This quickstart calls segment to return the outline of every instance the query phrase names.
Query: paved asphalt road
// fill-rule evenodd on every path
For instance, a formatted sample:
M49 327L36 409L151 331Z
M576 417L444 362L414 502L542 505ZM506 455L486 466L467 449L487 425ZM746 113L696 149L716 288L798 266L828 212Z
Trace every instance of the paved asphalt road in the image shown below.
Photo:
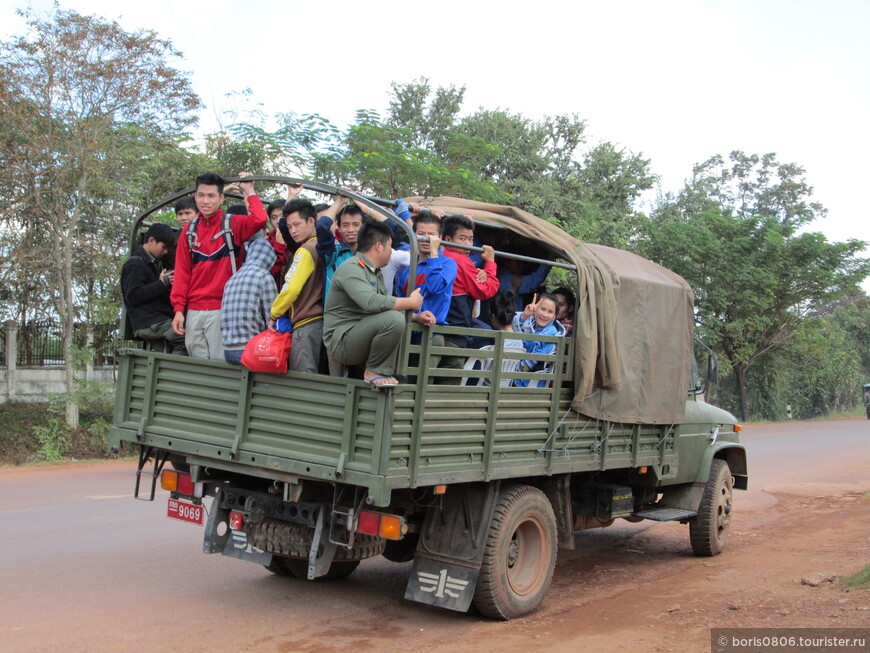
M160 492L154 504L131 499L136 464L132 460L99 464L0 470L0 523L3 535L0 539L0 652L23 652L216 651L307 650L279 644L294 623L339 623L352 634L354 623L365 633L373 613L387 615L399 629L426 630L447 637L456 626L456 615L402 600L410 564L395 565L380 558L364 562L352 577L339 583L312 583L277 577L252 564L201 552L202 528L165 518L167 493ZM854 419L752 426L743 433L750 460L750 491L737 495L737 509L759 510L776 500L762 490L817 483L866 484L870 473L870 421ZM341 650L340 640L327 649L312 646L310 650ZM606 547L609 528L597 535ZM623 528L656 528L646 523Z

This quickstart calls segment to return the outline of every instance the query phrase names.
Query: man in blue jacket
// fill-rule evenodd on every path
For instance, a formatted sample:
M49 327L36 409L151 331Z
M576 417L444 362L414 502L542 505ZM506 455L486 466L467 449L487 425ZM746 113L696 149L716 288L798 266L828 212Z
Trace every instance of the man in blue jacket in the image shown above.
M457 274L457 264L450 258L442 255L440 250L442 226L440 218L427 211L412 218L415 235L429 238L428 242L418 241L419 259L416 273L415 288L419 288L424 299L421 309L412 313L412 320L422 325L431 326L436 324L447 325L446 319L451 303L454 282ZM397 296L407 296L409 268L403 268L396 274L395 287ZM443 335L437 334L432 337L432 346L445 346ZM431 361L432 367L437 367L441 357L432 356Z

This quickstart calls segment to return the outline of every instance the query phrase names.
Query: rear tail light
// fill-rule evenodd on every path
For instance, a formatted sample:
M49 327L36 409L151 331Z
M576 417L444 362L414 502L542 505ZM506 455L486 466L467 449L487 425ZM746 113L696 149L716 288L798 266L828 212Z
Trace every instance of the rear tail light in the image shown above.
M379 514L371 511L362 511L359 515L357 530L357 532L370 535L378 535L379 519Z
M244 517L242 512L238 511L231 511L229 515L229 529L236 531L242 531L244 527Z
M358 518L356 531L363 534L378 536L386 539L399 540L409 531L405 519L399 516L391 515L369 511L360 511Z
M178 487L177 491L181 494L189 496L194 496L194 484L190 475L188 474L178 474Z
M202 498L203 496L203 483L194 483L190 474L183 473L173 470L163 470L161 474L161 488L184 496Z

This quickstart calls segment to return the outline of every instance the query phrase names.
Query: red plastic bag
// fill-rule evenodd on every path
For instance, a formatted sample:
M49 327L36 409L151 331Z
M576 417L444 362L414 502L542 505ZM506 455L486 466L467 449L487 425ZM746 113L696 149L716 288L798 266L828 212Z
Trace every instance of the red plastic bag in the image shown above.
M275 331L267 330L250 339L243 352L240 362L251 371L283 374L287 371L292 342L292 333L279 333Z

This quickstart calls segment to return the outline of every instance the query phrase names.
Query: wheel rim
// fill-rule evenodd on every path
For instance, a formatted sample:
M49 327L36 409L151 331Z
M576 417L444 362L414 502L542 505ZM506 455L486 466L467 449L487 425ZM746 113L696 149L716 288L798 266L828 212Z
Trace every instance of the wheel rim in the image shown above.
M535 593L544 581L548 567L545 549L546 543L546 532L543 523L535 518L525 518L516 528L509 543L507 553L507 579L511 589L516 595L523 596Z
M722 486L717 498L716 513L716 536L720 539L724 538L727 534L730 523L732 508L733 493L730 481L730 479L726 479Z

